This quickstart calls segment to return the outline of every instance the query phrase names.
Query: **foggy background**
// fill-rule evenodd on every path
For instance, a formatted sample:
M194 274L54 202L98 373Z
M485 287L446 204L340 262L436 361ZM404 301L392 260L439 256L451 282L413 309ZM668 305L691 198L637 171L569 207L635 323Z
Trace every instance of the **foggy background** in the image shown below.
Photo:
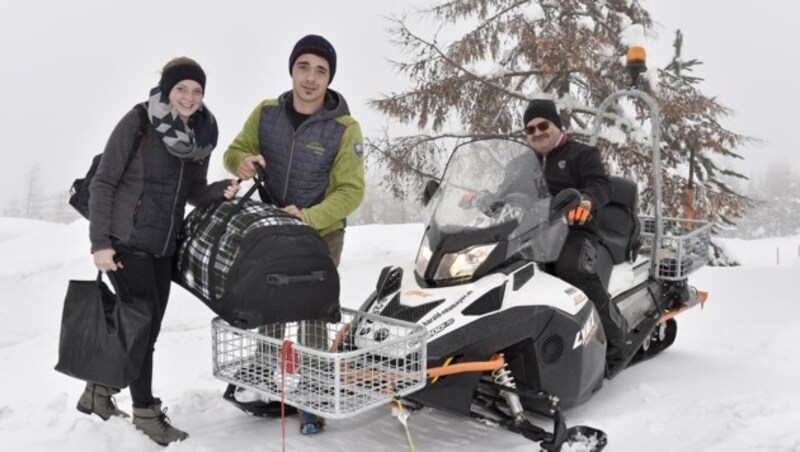
M143 101L159 78L161 67L172 57L186 55L200 62L208 77L205 102L220 122L219 146L212 156L209 180L227 177L220 157L257 103L291 88L287 57L296 40L309 33L321 34L332 42L338 53L337 73L331 87L344 95L355 118L360 121L365 136L378 136L388 120L369 108L366 101L405 88L409 81L394 73L386 60L403 58L388 39L386 15L401 15L414 7L433 5L431 1L411 0L400 6L364 0L286 2L280 4L255 0L218 1L198 0L115 2L95 0L11 0L0 5L0 138L0 211L20 203L34 184L44 195L64 194L74 178L83 176L94 154L101 152L114 125L135 103ZM736 132L766 140L763 144L738 150L747 161L730 163L757 182L771 164L800 170L800 158L794 150L793 133L800 120L796 107L800 74L792 45L800 40L796 19L800 4L778 0L763 0L758 7L740 0L644 0L660 34L646 42L650 72L670 61L675 28L684 32L684 59L697 58L705 63L692 74L706 79L700 87L736 113L723 124ZM432 33L432 25L419 24L421 33Z

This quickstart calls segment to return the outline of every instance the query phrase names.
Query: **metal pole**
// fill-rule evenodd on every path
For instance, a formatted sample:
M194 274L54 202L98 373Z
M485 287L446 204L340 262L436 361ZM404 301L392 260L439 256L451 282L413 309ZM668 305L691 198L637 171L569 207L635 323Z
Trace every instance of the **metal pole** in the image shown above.
M694 201L695 195L695 190L693 181L695 150L694 152L694 147L691 147L689 151L690 152L689 169L689 177L686 196L685 200L686 204L686 210L687 218L691 220L695 219Z
M651 141L653 165L654 195L654 209L655 227L650 272L653 277L658 277L658 266L662 233L662 220L660 153L660 114L657 104L653 98L643 91L636 89L629 89L615 92L609 96L601 103L594 121L593 129L589 144L596 147L603 116L610 105L618 98L625 96L635 97L644 101L649 108L651 123Z

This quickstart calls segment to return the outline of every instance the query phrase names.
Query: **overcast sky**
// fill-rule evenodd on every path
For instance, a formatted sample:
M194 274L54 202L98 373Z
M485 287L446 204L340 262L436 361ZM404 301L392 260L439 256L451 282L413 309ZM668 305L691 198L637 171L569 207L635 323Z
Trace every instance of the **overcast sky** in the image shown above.
M366 134L376 134L387 121L366 105L366 100L403 88L405 80L392 72L384 60L397 57L397 50L387 40L385 15L398 14L412 6L433 4L425 0L407 1L396 7L387 2L362 0L283 2L256 0L217 1L201 0L143 0L124 2L101 0L4 0L0 6L0 128L3 148L0 152L0 207L24 193L26 176L38 161L40 179L49 192L68 187L72 179L85 173L92 155L101 152L112 128L130 107L146 98L149 89L157 83L162 65L173 56L187 55L201 62L208 76L206 102L221 124L219 147L212 160L212 178L224 177L220 156L258 101L289 89L288 55L295 41L307 33L323 34L336 46L339 66L332 87L344 94ZM787 163L800 170L800 158L794 148L792 133L800 124L797 110L799 72L794 45L800 38L796 19L800 4L784 0L763 0L757 5L739 0L648 0L644 3L658 23L659 41L647 43L651 69L664 64L672 56L671 44L675 28L682 27L685 37L684 55L705 61L696 74L706 79L703 89L737 112L726 124L735 131L768 140L761 148L741 150L753 169L739 169L757 177L770 162Z

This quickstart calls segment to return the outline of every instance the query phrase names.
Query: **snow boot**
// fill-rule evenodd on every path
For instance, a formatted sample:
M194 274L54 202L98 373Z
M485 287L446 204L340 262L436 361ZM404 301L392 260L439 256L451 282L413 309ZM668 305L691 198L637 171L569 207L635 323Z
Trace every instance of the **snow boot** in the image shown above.
M116 416L126 418L131 416L129 414L119 409L116 405L113 395L121 392L116 389L88 382L76 406L77 410L88 415L96 414L104 420L108 420L112 416Z
M311 413L301 411L299 412L300 422L300 433L304 435L311 435L319 433L323 431L325 424L325 419Z
M166 416L167 408L161 409L161 400L156 398L153 404L145 408L134 407L133 425L140 430L156 443L160 445L165 446L173 442L182 441L188 438L188 434L172 426L168 417Z

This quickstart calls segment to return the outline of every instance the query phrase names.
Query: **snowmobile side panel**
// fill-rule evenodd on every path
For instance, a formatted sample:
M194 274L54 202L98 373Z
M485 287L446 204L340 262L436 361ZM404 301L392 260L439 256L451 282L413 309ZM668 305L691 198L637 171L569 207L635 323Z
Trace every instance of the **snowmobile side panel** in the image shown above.
M577 316L570 316L555 310L551 320L532 343L523 343L518 353L510 352L506 354L506 360L515 380L525 385L553 394L561 399L561 406L567 408L582 403L590 398L602 385L605 366L606 341L598 313L592 303L587 303ZM529 409L526 402L523 398L523 406Z
M648 284L643 284L614 298L612 302L616 303L621 313L626 320L628 325L632 327L636 325L650 312L657 308L650 290L647 290Z
M437 338L428 343L428 360L435 363L432 367L440 365L447 357L462 354L470 351L474 356L474 360L488 360L492 355L509 347L527 338L537 338L549 323L555 310L546 306L529 306L512 308L483 318L479 318L472 322Z

